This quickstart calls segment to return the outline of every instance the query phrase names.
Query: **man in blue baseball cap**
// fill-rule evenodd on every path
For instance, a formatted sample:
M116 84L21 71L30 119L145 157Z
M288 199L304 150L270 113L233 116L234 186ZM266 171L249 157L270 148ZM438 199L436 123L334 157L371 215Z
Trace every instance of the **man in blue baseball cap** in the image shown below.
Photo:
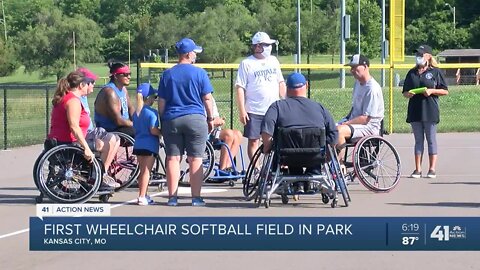
M187 158L189 166L192 201L192 206L204 206L205 202L201 197L201 189L203 181L202 162L206 145L206 139L214 124L212 98L213 88L205 70L194 65L197 53L203 52L202 47L196 45L191 38L183 38L176 43L175 47L179 57L178 64L163 72L159 85L158 111L161 119L162 133L165 142L167 183L169 195L168 206L178 206L177 197L178 182L180 177L180 163L183 153L187 152Z
M279 128L313 128L318 127L325 130L327 144L333 145L337 143L338 135L334 120L329 111L320 104L307 98L307 93L308 83L302 74L293 72L287 77L287 98L283 100L279 100L271 104L262 123L261 133L264 147L263 149L265 153L269 152L272 147L274 132ZM297 193L303 193L304 189L302 181L296 185ZM293 170L298 168L289 168L290 174L302 174L303 170L299 172ZM313 171L308 173L318 174L318 170ZM305 183L305 190L310 187Z

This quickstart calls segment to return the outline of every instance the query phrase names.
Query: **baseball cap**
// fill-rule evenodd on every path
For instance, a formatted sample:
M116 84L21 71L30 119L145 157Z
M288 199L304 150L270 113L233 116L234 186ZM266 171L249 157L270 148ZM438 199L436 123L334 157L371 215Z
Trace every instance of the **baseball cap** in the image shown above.
M141 95L144 97L148 97L152 95L156 95L157 94L157 90L156 90L152 87L150 83L141 83L137 88L137 93L143 94Z
M430 46L426 45L421 45L413 52L423 54L425 53L432 54L432 48Z
M185 54L193 51L197 53L201 53L203 50L203 48L199 46L197 46L193 40L189 38L184 38L182 39L176 43L175 47L177 52L180 54Z
M364 65L369 66L369 59L365 56L360 54L356 54L352 56L350 62L344 66L351 66Z
M305 86L307 82L305 77L300 73L294 72L295 73L291 73L287 78L287 88L292 89L296 89Z
M88 69L84 67L80 67L82 68L78 68L77 71L83 73L86 79L87 79L93 82L94 81L96 81L99 77L91 71Z
M268 34L264 32L257 32L252 38L252 45L264 43L267 44L272 44L276 43L276 40L270 38Z

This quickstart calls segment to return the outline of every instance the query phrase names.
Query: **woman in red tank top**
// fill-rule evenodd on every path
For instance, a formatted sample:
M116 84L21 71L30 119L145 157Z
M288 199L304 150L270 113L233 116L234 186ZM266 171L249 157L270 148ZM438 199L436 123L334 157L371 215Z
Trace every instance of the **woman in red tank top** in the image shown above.
M67 77L59 80L53 100L52 99L53 107L51 117L51 123L50 132L47 138L53 138L62 143L78 142L84 150L84 155L89 161L95 157L85 138L90 122L90 117L81 104L80 97L87 94L89 81L82 72L75 71L70 73Z

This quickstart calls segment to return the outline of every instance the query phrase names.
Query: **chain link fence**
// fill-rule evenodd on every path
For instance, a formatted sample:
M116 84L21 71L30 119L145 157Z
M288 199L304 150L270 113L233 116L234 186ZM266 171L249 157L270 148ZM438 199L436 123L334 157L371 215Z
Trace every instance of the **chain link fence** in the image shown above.
M42 143L47 135L50 123L51 100L55 90L55 85L13 85L1 84L0 89L0 118L2 122L0 130L0 142L4 149L21 146ZM456 74L462 66L449 64L440 66L445 73L449 84L449 96L440 97L441 122L438 127L439 132L480 132L480 88L477 84L478 80L457 80ZM351 97L354 80L347 68L345 72L344 89L340 85L340 70L343 66L336 64L332 65L282 65L282 71L285 78L298 67L309 81L309 90L308 94L310 98L323 104L332 114L335 120L341 119L349 112L351 105ZM380 83L384 82L383 90L385 105L385 115L384 126L387 131L397 133L410 132L410 126L405 122L408 100L403 97L401 84L411 65L398 65L390 72L389 66L371 65L371 74ZM207 70L214 89L214 94L219 110L220 115L225 118L227 127L243 130L238 118L238 110L235 100L235 81L237 74L238 64L219 65L215 64L205 64L200 66ZM138 76L137 83L149 82L156 88L163 70L173 65L148 63L139 63L137 71ZM130 96L134 103L136 85L133 78L132 83L128 88ZM93 94L89 95L89 103L92 110L95 97L101 87L97 85ZM468 68L475 68L475 64L469 64ZM384 68L384 79L382 80L382 68Z

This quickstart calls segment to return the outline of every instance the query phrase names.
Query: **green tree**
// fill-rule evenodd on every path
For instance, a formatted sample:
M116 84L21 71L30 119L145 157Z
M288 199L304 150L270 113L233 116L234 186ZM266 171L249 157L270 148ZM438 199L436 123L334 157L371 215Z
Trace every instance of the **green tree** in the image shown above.
M25 72L31 72L40 70L42 76L55 75L58 79L64 75L67 71L73 69L73 32L75 32L76 60L78 64L94 62L101 60L99 48L102 46L101 30L95 22L80 15L72 17L64 17L59 9L54 9L48 12L39 14L36 25L20 33L16 42L19 61L25 66Z
M15 57L14 49L12 46L6 45L4 41L0 39L0 77L11 75L18 67L18 63L16 58Z
M93 20L97 20L100 9L100 0L55 0L56 6L62 11L64 15L72 17L77 14L81 14L88 18Z
M52 0L26 0L22 1L4 1L5 14L7 23L7 27L8 35L15 37L20 32L25 30L30 26L34 26L37 21L36 19L38 14L48 10L52 10L54 7Z
M360 21L360 45L361 53L371 58L378 57L380 56L381 48L380 44L381 42L381 11L380 7L376 2L376 0L361 0L360 3L361 8ZM347 41L346 48L348 54L358 53L358 20L357 1L352 1L347 3L346 12L351 15L351 38Z
M218 5L214 8L207 8L204 12L196 14L188 18L187 24L193 26L188 32L191 36L195 40L204 47L204 52L198 57L202 62L225 63L231 62L246 52L246 48L243 38L250 33L255 24L255 20L250 15L248 11L245 7L239 5L223 6Z

